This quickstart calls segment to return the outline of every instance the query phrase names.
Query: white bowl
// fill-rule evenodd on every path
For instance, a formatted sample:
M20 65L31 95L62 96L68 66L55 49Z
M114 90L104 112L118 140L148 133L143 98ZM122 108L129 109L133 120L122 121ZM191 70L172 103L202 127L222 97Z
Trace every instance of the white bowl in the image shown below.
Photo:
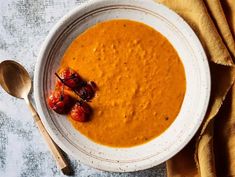
M65 152L72 155L79 161L90 166L107 171L126 172L141 170L155 166L169 159L182 149L190 140L198 129L206 113L210 95L210 75L209 68L206 56L201 44L191 28L185 22L182 18L164 6L151 1L141 0L95 0L78 7L63 17L51 31L45 41L40 52L37 62L34 81L34 89L36 104L39 114L46 128L53 139ZM75 38L85 30L99 22L114 19L121 19L133 20L142 22L152 27L161 33L170 41L177 51L183 63L185 69L187 86L186 93L181 110L176 119L168 129L158 137L148 143L139 146L128 148L114 148L100 145L93 142L74 129L66 117L59 115L48 109L46 102L47 95L54 86L54 73L59 66L60 60L66 49Z

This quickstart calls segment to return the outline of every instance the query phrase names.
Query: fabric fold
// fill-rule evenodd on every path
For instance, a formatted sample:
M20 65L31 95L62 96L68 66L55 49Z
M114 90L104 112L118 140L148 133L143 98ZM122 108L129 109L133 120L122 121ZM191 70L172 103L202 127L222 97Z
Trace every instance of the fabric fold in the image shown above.
M220 0L204 0L205 3L210 13L214 23L216 26L220 35L223 40L224 43L231 54L233 56L235 56L235 45L232 33L230 29L226 18L224 12L223 8L220 2Z

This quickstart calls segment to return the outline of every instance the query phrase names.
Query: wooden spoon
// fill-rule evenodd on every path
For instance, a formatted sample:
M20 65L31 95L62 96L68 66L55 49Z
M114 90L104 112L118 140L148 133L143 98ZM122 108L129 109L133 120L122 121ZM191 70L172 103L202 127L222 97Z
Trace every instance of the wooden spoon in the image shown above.
M28 97L30 91L32 86L30 77L28 73L24 68L23 66L16 62L11 60L7 60L0 63L0 84L5 91L11 95L18 98L24 99L30 110L33 116L35 122L40 132L43 136L49 147L56 161L58 166L64 174L70 175L71 171L68 164L65 159L60 148L53 141L42 123L38 114L31 103Z

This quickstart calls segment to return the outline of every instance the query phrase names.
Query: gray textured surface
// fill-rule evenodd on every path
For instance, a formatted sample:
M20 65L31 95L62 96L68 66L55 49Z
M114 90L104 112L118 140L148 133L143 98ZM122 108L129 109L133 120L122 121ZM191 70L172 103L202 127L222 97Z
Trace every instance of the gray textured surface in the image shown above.
M85 0L4 0L0 0L0 61L7 59L13 59L24 65L29 72L31 77L33 77L34 67L39 50L42 43L52 26L68 11L81 3L85 2ZM53 177L64 176L58 170L52 157L48 149L36 128L34 125L33 120L26 106L22 100L18 100L8 95L0 88L0 177ZM160 177L165 176L165 165L163 164L157 167L144 171L132 173L111 173L99 171L76 162L73 158L69 156L74 171L74 176L92 176L96 177L101 176L111 176L115 177L124 176L151 177L149 176Z

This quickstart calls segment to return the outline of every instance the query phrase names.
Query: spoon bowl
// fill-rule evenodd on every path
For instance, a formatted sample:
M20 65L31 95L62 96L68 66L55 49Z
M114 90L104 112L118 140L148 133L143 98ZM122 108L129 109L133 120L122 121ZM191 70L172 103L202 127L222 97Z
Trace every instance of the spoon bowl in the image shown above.
M0 65L0 84L5 91L11 95L18 98L26 98L28 95L31 89L31 80L29 75L25 68L18 63L14 61L10 60L5 60L7 61L3 61Z

